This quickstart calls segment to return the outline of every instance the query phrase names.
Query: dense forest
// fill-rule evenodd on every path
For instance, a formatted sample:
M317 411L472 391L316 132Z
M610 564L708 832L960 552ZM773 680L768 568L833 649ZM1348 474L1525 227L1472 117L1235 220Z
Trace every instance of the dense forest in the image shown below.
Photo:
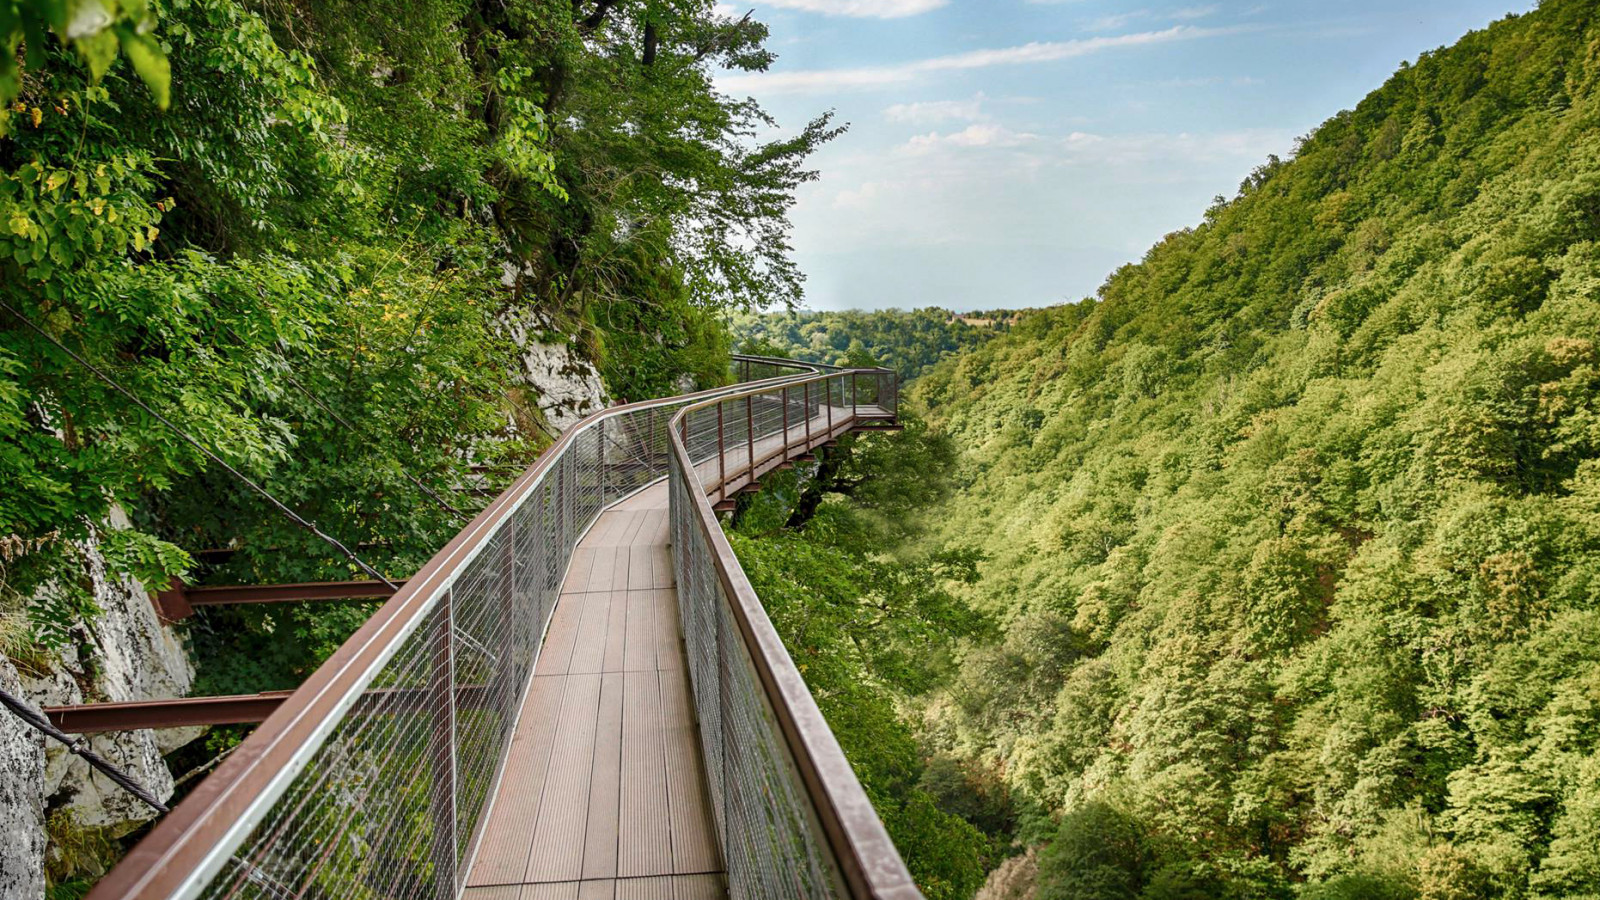
M1109 277L1096 298L1028 315L1011 332L935 369L912 390L933 428L960 448L953 499L932 509L930 552L979 551L978 579L950 582L952 593L998 623L1002 636L966 642L955 681L924 704L928 752L977 762L1008 786L1027 855L1005 863L983 898L1568 898L1600 896L1600 24L1592 1L1547 0L1534 12L1504 20L1405 66L1378 90L1304 139L1291 161L1270 160L1203 217Z
M0 1L0 651L24 670L74 652L97 615L83 575L91 551L146 585L348 580L361 570L222 467L254 480L389 577L408 576L560 431L528 371L558 359L561 377L597 376L609 399L633 400L723 380L730 348L834 364L892 366L909 382L903 432L851 436L738 500L728 537L919 885L930 900L1426 900L1600 898L1600 21L1593 0L1552 0L1421 58L1306 138L1080 303L1019 313L797 311L803 278L789 258L787 213L811 152L840 132L826 114L761 144L774 122L759 106L715 91L713 69L764 70L766 27L710 1L519 0L122 2L104 20L74 18L69 0ZM371 611L347 603L203 611L185 626L204 693L292 688ZM122 849L123 834L94 835L52 818L51 897L77 897ZM219 728L171 762L187 769L227 751L241 729Z
M1008 310L962 313L931 307L908 311L897 309L835 312L803 310L753 311L736 312L729 317L729 329L734 346L746 352L837 365L870 358L908 380L921 376L942 360L951 359L1010 329L1021 313Z
M455 533L505 475L519 470L557 431L533 377L603 380L611 399L640 399L726 378L726 311L799 301L800 277L788 255L786 215L809 151L838 132L824 115L764 144L754 136L774 123L755 103L713 91L712 69L760 70L770 63L765 26L700 2L628 4L550 0L388 2L195 0L88 5L61 0L0 1L0 485L0 648L25 671L47 669L53 654L76 655L98 615L85 575L90 550L154 590L178 576L192 583L269 583L363 577L354 564L204 455L208 453L260 485L389 578L409 575ZM362 604L314 604L212 611L187 623L203 691L226 693L293 687L369 612ZM56 858L49 876L67 897L115 850ZM223 729L183 767L211 757L235 737Z
M1010 841L991 819L1008 815L1002 804L986 803L982 793L966 790L961 767L927 758L915 720L904 710L952 677L955 652L962 639L992 634L992 623L957 596L952 588L976 578L975 556L961 551L918 552L911 545L920 534L918 511L946 497L953 485L954 447L948 438L933 434L912 414L898 433L845 435L836 446L821 449L818 462L766 477L761 493L742 497L729 526L730 543L917 883L929 900L970 898ZM973 824L991 825L992 836Z

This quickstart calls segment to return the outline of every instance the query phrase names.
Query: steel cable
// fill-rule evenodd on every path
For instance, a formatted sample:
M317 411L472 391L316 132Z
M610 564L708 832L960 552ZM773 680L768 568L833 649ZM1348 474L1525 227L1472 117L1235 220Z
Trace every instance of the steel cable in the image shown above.
M26 316L4 301L0 301L0 306L33 331L55 346L102 381L161 423L237 480L246 485L265 499L293 523L305 529L337 550L355 565L393 590L398 591L398 586L340 542L300 515L261 486L227 463L166 417L152 408L127 389L51 335Z
M29 725L65 746L69 752L83 759L92 767L99 771L123 789L162 814L169 812L168 807L154 796L151 792L113 764L84 746L82 736L74 738L62 732L49 722L47 717L7 691L0 689L0 703Z

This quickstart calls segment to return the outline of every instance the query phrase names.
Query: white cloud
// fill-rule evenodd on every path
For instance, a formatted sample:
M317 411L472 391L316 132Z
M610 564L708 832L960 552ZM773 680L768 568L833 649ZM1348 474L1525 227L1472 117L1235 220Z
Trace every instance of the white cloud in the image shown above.
M1035 42L1011 47L970 51L886 66L732 75L719 78L718 87L731 92L794 93L816 93L904 84L930 73L1058 61L1112 49L1177 42L1235 33L1236 28L1209 28L1181 25L1161 30L1051 42Z
M918 15L947 5L948 0L761 0L763 5L776 8L793 9L827 15L866 18L891 19Z
M1103 32L1121 29L1135 22L1146 21L1185 22L1208 17L1218 12L1218 7L1213 5L1180 8L1169 10L1135 9L1120 13L1105 15L1092 20L1086 26L1086 30Z
M894 104L884 109L884 116L888 121L922 125L935 124L947 121L978 121L986 118L981 106L986 97L980 92L969 100L944 100Z
M973 124L960 131L944 134L936 132L914 136L901 148L902 152L912 155L923 155L944 148L1012 148L1037 140L1039 136L1029 133L1017 132L998 124Z
M836 175L846 184L836 188L818 187L822 207L805 204L805 218L817 217L816 226L808 231L820 245L849 245L854 241L930 246L973 240L976 233L1028 231L1012 218L1058 222L1058 207L1078 209L1136 199L1144 202L1177 188L1196 189L1202 201L1221 190L1225 191L1269 153L1286 153L1294 134L1280 129L1248 129L1202 133L1105 134L1083 131L1046 135L1016 131L994 123L976 123L958 130L915 135L889 153L855 157ZM1096 234L1089 228L1078 239Z

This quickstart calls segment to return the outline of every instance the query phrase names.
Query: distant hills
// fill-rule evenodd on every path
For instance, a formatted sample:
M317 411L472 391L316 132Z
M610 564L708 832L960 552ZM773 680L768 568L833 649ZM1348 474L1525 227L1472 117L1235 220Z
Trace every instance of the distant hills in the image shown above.
M896 310L823 312L805 310L733 315L729 323L734 347L742 351L801 359L826 364L875 364L895 369L906 381L920 376L940 361L958 356L1009 330L1028 311L996 310L958 313L933 306L912 311Z
M1551 0L1407 65L1354 109L1336 114L1302 142L1293 160L1269 160L1193 228L1174 233L1108 278L1096 299L1031 313L998 334L930 324L942 357L910 392L932 426L961 447L956 497L931 512L936 548L978 547L988 558L963 596L1004 623L1002 638L968 648L958 682L928 708L930 751L975 759L1003 778L1022 817L1018 845L1044 847L981 893L980 898L1568 898L1600 896L1600 30L1594 2Z

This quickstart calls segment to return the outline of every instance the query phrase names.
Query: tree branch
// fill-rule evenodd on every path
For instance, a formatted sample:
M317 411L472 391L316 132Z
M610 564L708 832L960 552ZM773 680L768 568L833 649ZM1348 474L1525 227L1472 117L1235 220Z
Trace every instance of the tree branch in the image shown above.
M602 24L610 10L620 2L620 0L597 0L595 8L591 14L578 23L579 27L586 31L593 31Z

